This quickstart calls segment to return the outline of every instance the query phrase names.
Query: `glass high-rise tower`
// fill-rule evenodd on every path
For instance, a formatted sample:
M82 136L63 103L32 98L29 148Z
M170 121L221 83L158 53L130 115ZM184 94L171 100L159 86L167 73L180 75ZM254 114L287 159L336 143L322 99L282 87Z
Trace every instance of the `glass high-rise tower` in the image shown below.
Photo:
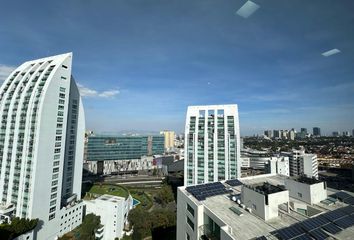
M238 108L236 104L234 105L221 105L199 106L189 106L187 112L185 131L185 151L184 174L184 184L185 186L224 180L237 178L241 176L240 139Z
M71 74L72 54L70 53L26 62L13 71L0 88L0 218L10 220L15 216L25 218L39 218L40 224L36 230L36 239L53 239L64 234L79 225L82 221L83 206L80 200L81 190L85 124L83 108L78 88Z

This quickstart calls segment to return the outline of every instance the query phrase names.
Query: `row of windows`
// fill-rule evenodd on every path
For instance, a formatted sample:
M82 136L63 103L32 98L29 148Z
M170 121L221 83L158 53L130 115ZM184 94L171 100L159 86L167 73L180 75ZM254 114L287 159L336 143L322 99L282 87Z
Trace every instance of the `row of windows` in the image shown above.
M53 167L51 195L50 209L49 212L50 213L49 220L51 220L55 218L55 214L56 206L52 206L56 204L57 193L58 187L57 188L60 160L59 162L61 150L62 132L63 125L64 117L63 119L64 114L63 109L64 111L65 95L65 88L60 86L59 91L60 91L59 96L59 101L57 117L57 126L55 140L54 158Z

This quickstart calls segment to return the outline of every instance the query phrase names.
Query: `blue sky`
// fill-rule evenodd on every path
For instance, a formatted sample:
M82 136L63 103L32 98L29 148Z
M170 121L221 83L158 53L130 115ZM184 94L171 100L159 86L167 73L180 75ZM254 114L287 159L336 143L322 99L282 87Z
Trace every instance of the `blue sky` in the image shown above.
M354 0L299 0L295 1L273 0L253 0L261 7L247 19L234 13L247 1L235 0L107 0L18 1L14 0L1 2L0 27L0 77L2 81L11 69L27 60L68 52L74 52L73 74L83 91L87 128L100 132L130 130L157 131L163 129L172 129L179 132L183 131L187 105L237 103L239 107L241 134L245 135L260 133L265 129L284 129L319 126L323 132L350 130L354 128ZM334 48L340 49L340 53L325 58L320 54Z

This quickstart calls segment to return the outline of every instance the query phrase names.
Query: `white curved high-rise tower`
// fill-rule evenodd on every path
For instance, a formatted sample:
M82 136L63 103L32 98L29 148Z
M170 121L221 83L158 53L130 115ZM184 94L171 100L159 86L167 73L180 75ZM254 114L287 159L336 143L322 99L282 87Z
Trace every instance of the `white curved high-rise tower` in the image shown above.
M68 53L51 57L26 62L13 71L0 88L0 217L4 218L15 216L29 218L39 218L40 222L35 239L53 239L71 230L82 222L82 203L80 202L81 190L85 122L84 113L79 91L71 74L72 54Z

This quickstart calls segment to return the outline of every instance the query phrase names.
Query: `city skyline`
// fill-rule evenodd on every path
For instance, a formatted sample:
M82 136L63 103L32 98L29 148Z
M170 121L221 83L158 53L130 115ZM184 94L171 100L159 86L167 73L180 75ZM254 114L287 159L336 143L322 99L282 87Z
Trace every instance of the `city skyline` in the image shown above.
M111 132L134 130L158 131L168 129L183 132L188 105L231 104L236 103L239 107L241 135L254 135L268 129L286 129L317 126L321 128L321 133L329 135L334 131L353 131L352 120L354 116L354 85L351 77L354 73L351 64L354 59L352 43L354 36L352 28L354 3L350 1L299 1L289 4L279 0L268 1L253 0L260 8L250 16L244 17L235 13L247 1L168 1L153 0L147 4L140 1L107 1L103 4L99 2L81 2L63 1L55 3L42 2L39 8L36 4L9 2L3 3L4 12L0 15L0 50L2 54L0 61L0 79L1 83L15 67L24 61L73 51L76 64L74 73L82 94L86 112L87 128L100 132Z

